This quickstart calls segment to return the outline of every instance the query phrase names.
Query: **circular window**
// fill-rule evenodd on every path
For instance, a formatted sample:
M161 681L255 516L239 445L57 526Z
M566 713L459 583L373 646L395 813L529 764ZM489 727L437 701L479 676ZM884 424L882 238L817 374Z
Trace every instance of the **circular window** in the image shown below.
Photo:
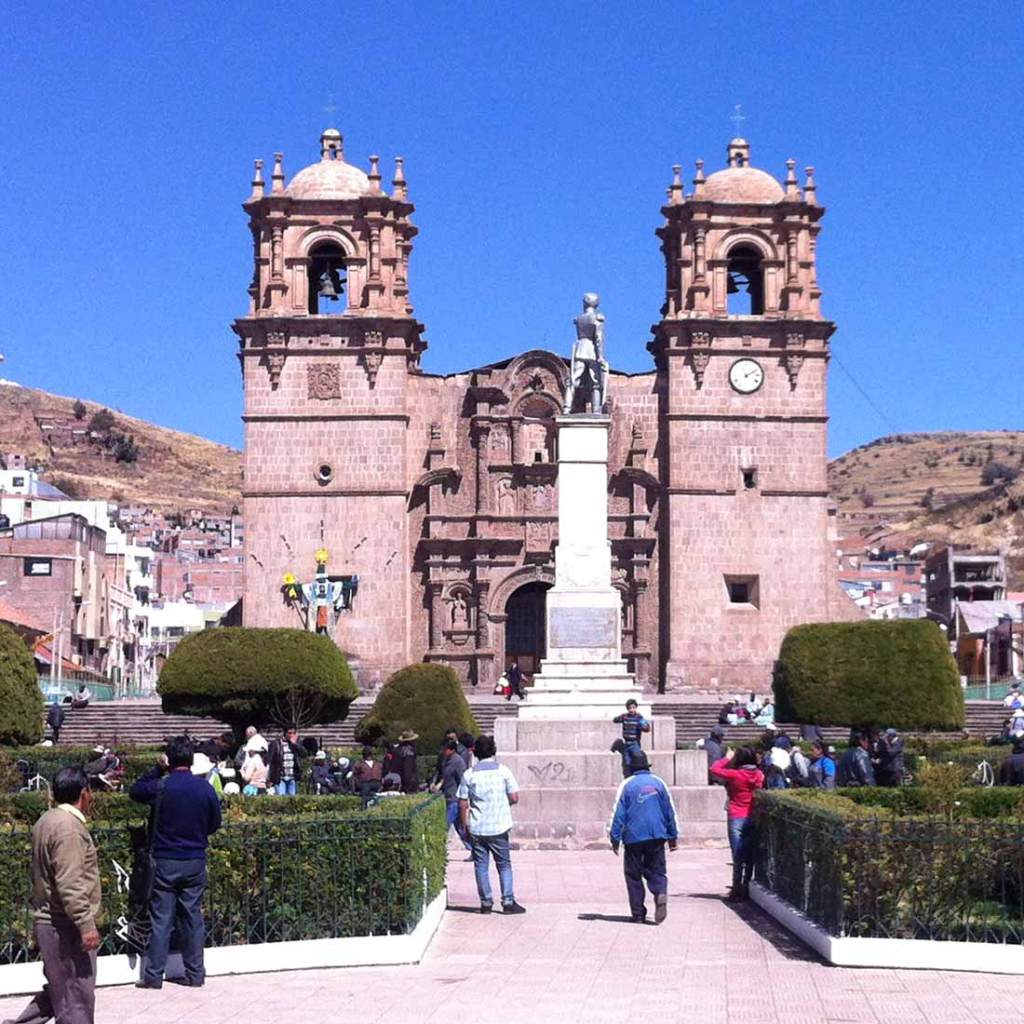
M333 468L328 464L322 464L317 468L316 475L317 482L323 485L330 483L333 477Z

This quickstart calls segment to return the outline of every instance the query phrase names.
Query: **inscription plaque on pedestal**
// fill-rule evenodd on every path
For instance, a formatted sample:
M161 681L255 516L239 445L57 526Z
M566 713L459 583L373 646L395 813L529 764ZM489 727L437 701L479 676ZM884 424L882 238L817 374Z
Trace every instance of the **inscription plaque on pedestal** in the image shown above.
M549 646L553 648L595 648L614 647L616 642L615 632L618 626L618 613L612 608L551 608L549 614Z

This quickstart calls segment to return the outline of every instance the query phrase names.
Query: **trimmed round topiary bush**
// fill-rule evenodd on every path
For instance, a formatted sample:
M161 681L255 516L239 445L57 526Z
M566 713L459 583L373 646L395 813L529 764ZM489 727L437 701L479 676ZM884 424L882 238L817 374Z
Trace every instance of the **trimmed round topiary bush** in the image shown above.
M300 728L344 719L359 692L344 655L329 637L297 629L270 629L227 627L207 630L185 638L173 651L161 673L158 686L164 712L216 718L229 724L238 736L250 725L294 725Z
M44 702L38 683L35 662L23 639L12 629L5 625L0 625L0 743L5 745L32 744L38 743L42 739Z
M891 726L903 729L961 729L964 723L964 703L956 666L944 634L933 621L917 620L809 624L791 628L782 642L774 674L776 718L782 721L812 722L820 725Z
M378 695L371 710L356 727L356 736L361 742L376 743L383 740L394 743L401 732L410 728L419 735L419 750L430 751L439 746L447 729L452 728L477 735L478 727L464 694L458 677L450 666L422 663L407 666L391 676Z

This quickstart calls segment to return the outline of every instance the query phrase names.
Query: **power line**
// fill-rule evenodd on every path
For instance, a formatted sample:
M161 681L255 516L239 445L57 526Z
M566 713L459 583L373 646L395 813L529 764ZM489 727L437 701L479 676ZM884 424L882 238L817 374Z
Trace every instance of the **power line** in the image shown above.
M901 432L876 403L871 396L860 384L839 358L833 350L830 357L839 367L873 410L887 427L891 434L897 434Z

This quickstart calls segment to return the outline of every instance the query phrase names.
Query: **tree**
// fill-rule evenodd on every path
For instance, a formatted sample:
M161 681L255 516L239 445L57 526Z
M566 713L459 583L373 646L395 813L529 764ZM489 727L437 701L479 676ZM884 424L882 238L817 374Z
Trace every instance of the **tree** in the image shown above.
M8 745L24 745L38 743L42 737L44 702L39 686L35 662L23 639L10 627L0 624L0 743Z
M1019 472L1014 468L1009 466L1004 463L996 461L989 461L984 466L981 475L981 483L986 486L991 486L1000 480L1007 482L1011 482L1017 478Z
M864 508L870 508L874 506L876 499L872 493L864 491L861 495L861 502Z
M170 655L161 672L158 685L164 712L216 718L229 724L238 738L248 725L263 727L269 725L305 727L344 719L359 692L344 655L329 637L297 629L270 629L227 627L206 630L185 638Z
M76 399L73 406L73 414L76 420L83 420L87 412L87 409L85 405L80 399Z
M139 452L133 436L121 434L115 439L114 446L115 462L133 463L137 461Z
M934 487L929 487L922 496L919 502L920 507L928 511L932 510L934 502Z
M450 666L423 663L410 665L393 674L379 693L371 710L357 725L356 736L360 741L374 743L384 739L394 743L402 731L410 728L420 736L421 750L432 751L438 747L449 727L477 734L478 728L457 675Z
M890 726L905 729L960 729L964 721L964 705L957 667L945 636L934 621L907 620L809 624L791 628L783 640L773 676L777 719L829 725Z
M89 431L102 435L108 434L114 426L116 421L113 415L109 409L104 408L94 413L90 419L88 426Z

